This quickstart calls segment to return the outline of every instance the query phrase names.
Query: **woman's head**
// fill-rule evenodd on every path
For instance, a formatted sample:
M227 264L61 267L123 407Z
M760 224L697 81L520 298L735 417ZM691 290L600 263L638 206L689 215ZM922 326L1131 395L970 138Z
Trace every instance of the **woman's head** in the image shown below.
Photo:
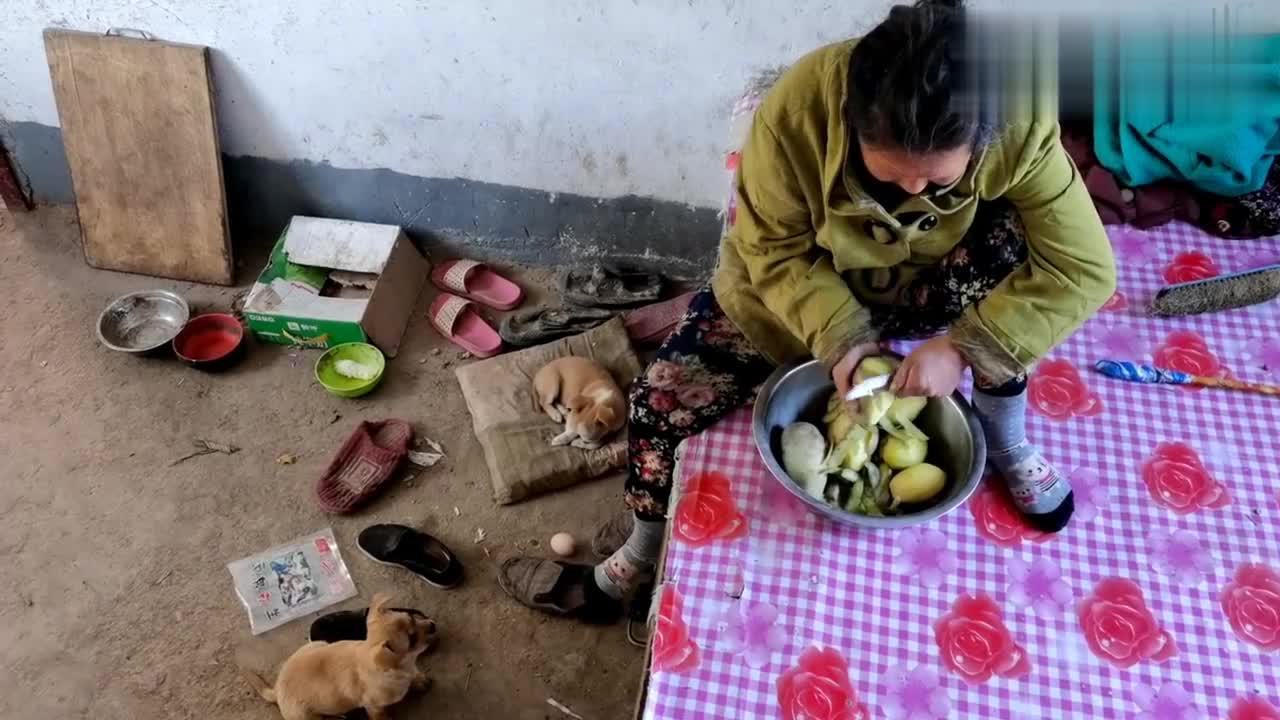
M895 183L910 193L919 193L930 184L946 185L958 179L967 167L973 148L986 139L964 56L965 27L962 0L920 0L913 6L894 6L887 18L857 43L851 58L846 109L847 121L858 142L868 171L880 181Z

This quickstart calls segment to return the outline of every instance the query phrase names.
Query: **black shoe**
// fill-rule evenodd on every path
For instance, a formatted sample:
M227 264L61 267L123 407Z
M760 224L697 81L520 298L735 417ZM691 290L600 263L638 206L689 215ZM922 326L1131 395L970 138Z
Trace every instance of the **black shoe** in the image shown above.
M460 584L463 578L463 566L448 547L432 536L402 525L392 524L379 524L368 527L358 535L357 544L364 554L379 563L401 567L412 572L433 586L444 589L452 588Z
M369 607L360 610L338 611L326 614L314 620L309 630L309 640L329 643L341 641L364 641L367 636L367 618ZM391 608L392 610L418 616L425 615L421 611L409 608Z
M1074 497L1073 492L1069 492L1060 505L1049 513L1024 513L1031 525L1042 532L1049 533L1055 533L1064 529L1067 525L1074 512Z

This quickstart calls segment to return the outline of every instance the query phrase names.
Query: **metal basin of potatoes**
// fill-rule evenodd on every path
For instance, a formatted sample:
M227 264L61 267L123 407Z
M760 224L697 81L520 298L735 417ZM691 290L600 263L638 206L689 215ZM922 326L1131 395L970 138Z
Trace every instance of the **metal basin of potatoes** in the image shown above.
M959 391L946 398L932 398L914 423L930 437L927 461L947 472L947 485L937 497L918 506L903 505L895 516L875 517L847 511L810 496L784 470L781 458L781 434L793 422L810 422L825 432L823 420L828 400L835 388L827 369L816 360L779 367L762 387L757 397L753 414L753 434L758 450L774 478L813 511L841 523L874 528L900 528L922 524L945 514L965 502L977 488L983 476L986 456L985 440L978 419Z

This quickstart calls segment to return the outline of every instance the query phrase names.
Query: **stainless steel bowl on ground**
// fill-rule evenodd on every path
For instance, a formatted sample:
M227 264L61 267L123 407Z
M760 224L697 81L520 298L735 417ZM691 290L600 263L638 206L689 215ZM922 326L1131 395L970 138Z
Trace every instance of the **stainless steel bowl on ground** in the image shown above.
M114 299L100 314L97 325L97 334L100 341L109 348L123 352L142 354L158 350L168 344L181 330L190 318L189 306L181 296L167 290L147 290L127 294Z
M931 399L915 423L930 439L927 461L947 472L947 484L941 495L924 507L889 517L875 517L849 512L808 495L782 468L780 440L783 430L792 423L804 421L823 429L822 420L829 397L835 389L829 373L820 362L808 361L779 368L762 387L757 397L753 415L753 433L755 442L764 462L776 480L814 511L841 523L876 528L901 528L922 524L945 514L965 502L977 488L984 474L986 445L979 421L962 395L958 392L949 397Z

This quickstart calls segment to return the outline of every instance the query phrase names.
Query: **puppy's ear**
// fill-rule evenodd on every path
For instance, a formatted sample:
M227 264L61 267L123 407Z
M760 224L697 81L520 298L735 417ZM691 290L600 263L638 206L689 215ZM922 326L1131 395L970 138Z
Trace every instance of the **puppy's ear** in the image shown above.
M616 418L615 410L611 407L607 406L603 406L598 409L596 421L603 426L607 426L613 422Z
M399 655L388 641L381 644L374 654L374 664L381 668L388 669L398 666L400 659L400 653Z
M390 596L384 593L376 593L372 600L370 608L370 615L380 614L385 612L391 600Z

